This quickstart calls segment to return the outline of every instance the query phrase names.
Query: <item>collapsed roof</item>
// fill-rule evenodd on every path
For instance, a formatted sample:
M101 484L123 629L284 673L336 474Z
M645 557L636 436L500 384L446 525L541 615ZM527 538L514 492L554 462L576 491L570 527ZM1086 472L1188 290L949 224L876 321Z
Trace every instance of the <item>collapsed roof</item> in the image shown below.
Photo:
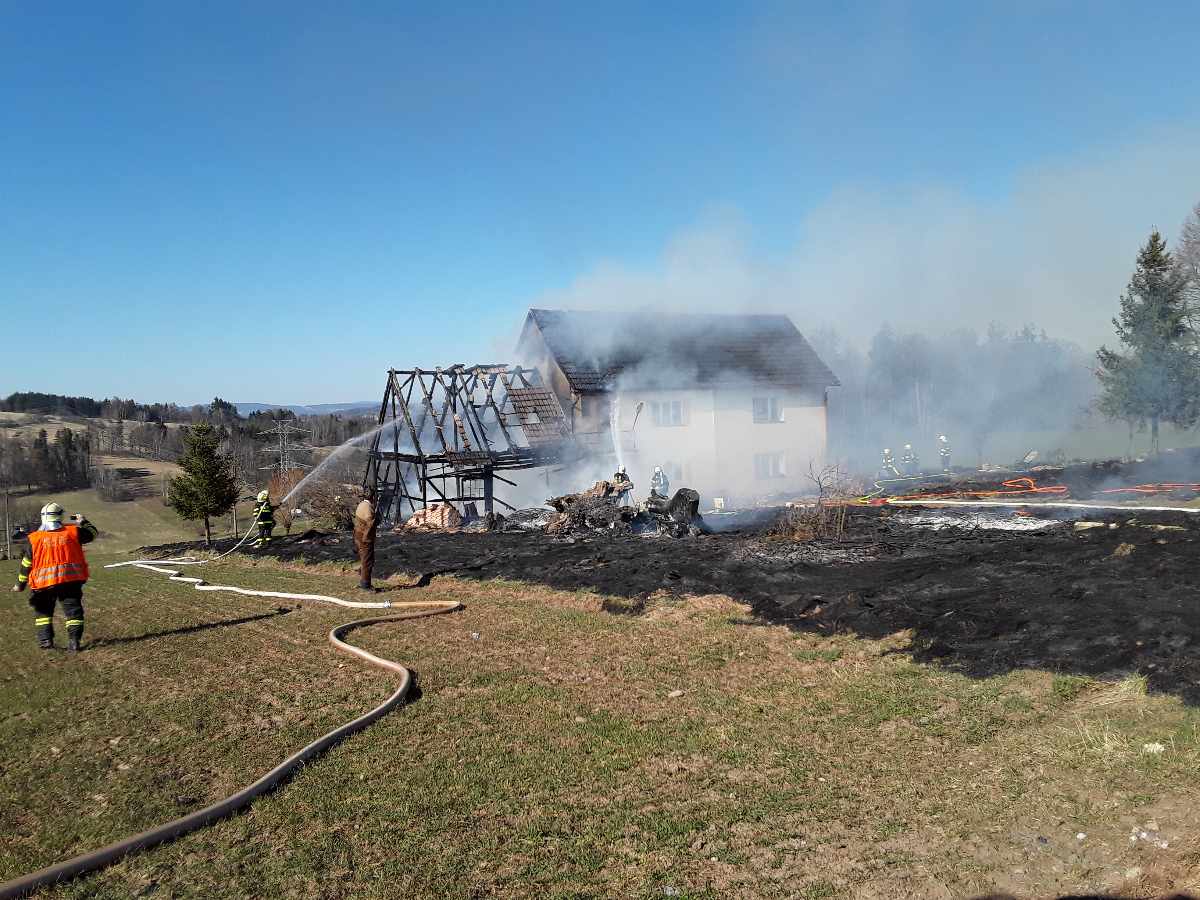
M530 309L520 340L522 353L537 354L537 336L577 394L598 393L617 387L687 388L753 384L821 391L840 382L786 315L627 313Z
M502 365L453 366L431 370L390 370L362 484L375 492L385 522L402 515L405 502L413 513L435 499L449 503L483 500L486 513L491 513L493 501L512 508L493 494L493 479L514 484L496 473L562 462L576 452L570 431L555 393L543 386L537 371Z

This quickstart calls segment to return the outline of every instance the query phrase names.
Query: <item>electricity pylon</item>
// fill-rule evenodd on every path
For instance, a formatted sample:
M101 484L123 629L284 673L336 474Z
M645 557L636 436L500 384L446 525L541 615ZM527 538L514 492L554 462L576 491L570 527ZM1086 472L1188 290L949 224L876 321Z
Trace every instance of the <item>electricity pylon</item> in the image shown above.
M282 475L292 470L310 468L310 466L297 462L294 455L297 452L307 452L316 449L305 443L294 441L293 435L311 433L306 430L298 428L284 421L280 421L275 428L260 433L260 436L275 436L278 441L277 447L265 448L260 452L278 454L278 459L274 464L260 468L274 470Z

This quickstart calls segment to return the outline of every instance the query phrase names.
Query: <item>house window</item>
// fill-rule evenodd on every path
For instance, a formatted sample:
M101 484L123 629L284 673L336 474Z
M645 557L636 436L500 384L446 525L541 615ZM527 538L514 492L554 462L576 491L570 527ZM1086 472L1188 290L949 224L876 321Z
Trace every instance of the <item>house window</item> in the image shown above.
M680 426L684 425L683 408L683 402L679 400L672 400L668 401L651 401L649 405L653 423L657 426Z
M784 421L782 401L777 397L753 397L752 401L753 419L754 423L776 423Z
M785 454L780 452L776 453L756 454L754 458L755 478L759 480L765 480L786 477Z

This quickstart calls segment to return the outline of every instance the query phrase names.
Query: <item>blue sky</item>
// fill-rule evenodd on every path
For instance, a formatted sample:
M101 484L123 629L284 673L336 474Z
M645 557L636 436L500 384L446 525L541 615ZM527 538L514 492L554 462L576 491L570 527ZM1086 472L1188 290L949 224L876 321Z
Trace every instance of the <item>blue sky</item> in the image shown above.
M182 401L328 402L376 397L386 367L505 360L527 306L555 304L789 310L801 324L869 333L886 319L931 327L1037 320L1086 344L1103 337L1140 239L1155 225L1171 238L1200 193L1200 69L1194 57L1200 10L1196 3L695 4L455 4L450 12L401 3L5 3L0 51L0 289L7 335L0 387Z

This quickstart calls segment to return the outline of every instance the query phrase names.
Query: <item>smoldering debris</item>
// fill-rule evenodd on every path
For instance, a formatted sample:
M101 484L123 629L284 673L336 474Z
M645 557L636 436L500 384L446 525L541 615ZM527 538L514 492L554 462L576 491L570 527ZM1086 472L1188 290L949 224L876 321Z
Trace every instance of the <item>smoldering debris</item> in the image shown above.
M497 527L502 531L543 531L556 517L555 511L546 507L539 508L538 507L513 511L509 515L501 517Z
M669 499L653 495L644 503L636 507L632 505L629 496L632 485L627 482L614 482L601 480L584 492L553 498L546 502L559 514L545 526L545 533L558 536L591 532L606 532L616 534L660 535L674 537L696 536L708 531L698 510L700 498L696 491L682 487Z

